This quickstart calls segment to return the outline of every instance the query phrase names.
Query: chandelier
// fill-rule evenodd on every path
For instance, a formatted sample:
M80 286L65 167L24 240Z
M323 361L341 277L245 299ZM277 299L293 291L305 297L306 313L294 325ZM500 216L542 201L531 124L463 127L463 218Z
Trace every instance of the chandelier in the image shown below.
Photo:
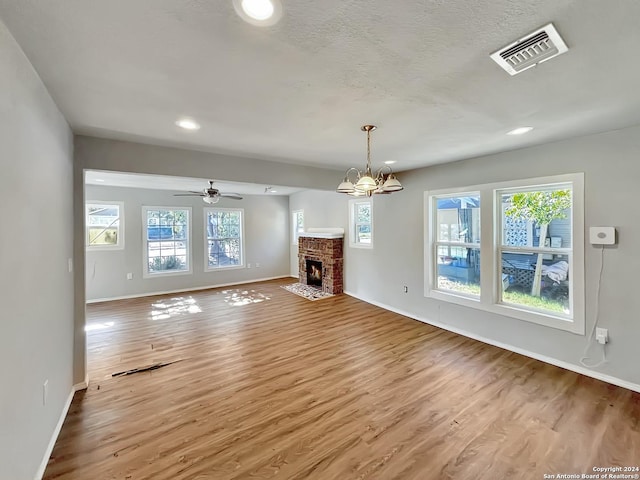
M387 194L404 189L393 173L392 168L386 165L377 170L374 177L372 173L370 154L370 133L378 127L371 125L363 125L360 130L367 132L367 163L364 173L354 167L350 168L346 171L344 179L338 186L336 191L340 193L345 193L352 196L370 196L373 194Z

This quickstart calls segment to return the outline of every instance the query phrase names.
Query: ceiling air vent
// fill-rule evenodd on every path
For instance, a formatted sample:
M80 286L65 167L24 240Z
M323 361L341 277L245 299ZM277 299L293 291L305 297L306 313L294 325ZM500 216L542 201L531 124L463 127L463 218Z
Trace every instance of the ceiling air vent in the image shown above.
M506 46L490 55L497 64L511 75L515 75L542 62L546 61L567 51L568 48L554 27L551 23Z

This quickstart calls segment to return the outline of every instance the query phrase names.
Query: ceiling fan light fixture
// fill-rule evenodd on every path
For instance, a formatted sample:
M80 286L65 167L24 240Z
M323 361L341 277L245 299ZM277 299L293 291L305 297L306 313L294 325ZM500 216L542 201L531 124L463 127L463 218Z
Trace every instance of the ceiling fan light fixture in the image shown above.
M215 204L219 202L220 197L216 195L217 196L205 196L202 198L205 203L210 204Z

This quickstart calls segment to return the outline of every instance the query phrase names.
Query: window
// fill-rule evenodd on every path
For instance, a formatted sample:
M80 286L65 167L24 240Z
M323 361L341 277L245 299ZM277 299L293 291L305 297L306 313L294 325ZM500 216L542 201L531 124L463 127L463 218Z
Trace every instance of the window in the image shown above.
M103 202L93 201L86 204L86 231L85 240L87 248L92 250L105 249L120 249L124 248L124 224L123 217L124 207L122 202Z
M211 208L204 208L205 222L205 270L210 271L224 268L241 267L244 265L243 253L243 209Z
M149 277L170 274L180 274L191 273L190 230L190 218L191 210L187 208L157 207L143 207L144 240L145 260L144 276Z
M432 243L432 264L435 269L433 274L435 289L454 292L462 295L480 298L480 197L479 192L471 192L452 195L437 195L433 197L432 208L432 218L435 223L433 231L435 236Z
M425 238L425 295L584 335L584 316L583 174L572 174L439 191L425 192L426 209Z
M503 278L499 285L499 301L504 304L516 306L525 310L540 311L563 317L571 318L571 283L574 279L569 274L572 261L571 217L572 213L572 183L566 183L528 188L519 187L496 190L496 203L501 206L498 225L501 234L497 252ZM533 233L530 240L525 243L511 234L513 221L525 222Z
M350 246L355 247L372 248L373 244L373 229L372 204L372 200L351 200L349 204L350 208Z
M292 243L297 246L299 234L304 232L304 210L296 210L292 212Z

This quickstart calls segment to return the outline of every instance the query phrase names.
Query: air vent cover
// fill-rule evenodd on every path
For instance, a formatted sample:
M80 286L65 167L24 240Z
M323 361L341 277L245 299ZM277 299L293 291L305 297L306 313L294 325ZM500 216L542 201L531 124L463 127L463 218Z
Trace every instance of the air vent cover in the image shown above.
M567 51L568 48L554 27L551 23L506 46L490 55L493 60L511 75L515 75L542 62L546 61Z

